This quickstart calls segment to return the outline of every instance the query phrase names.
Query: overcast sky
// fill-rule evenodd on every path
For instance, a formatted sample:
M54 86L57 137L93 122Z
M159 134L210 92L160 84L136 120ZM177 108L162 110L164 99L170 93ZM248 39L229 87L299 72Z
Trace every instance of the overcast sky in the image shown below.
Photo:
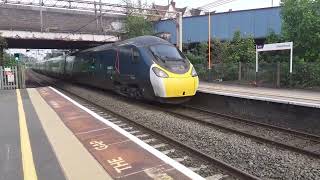
M235 10L250 9L267 7L271 7L273 1L273 6L279 6L280 2L280 0L234 0L233 2L214 8L210 9L211 11L215 10L220 12L223 11L227 11L230 9ZM175 0L176 4L176 7L183 7L187 6L190 8L197 8L205 5L219 0L179 0ZM154 2L159 5L166 5L168 4L168 0L147 0L148 4L150 4ZM108 2L112 3L113 2L109 0ZM144 0L141 1L144 2ZM221 1L223 1L224 0L220 0Z
M268 7L275 6L279 6L280 2L280 0L174 0L176 3L176 7L182 8L183 7L196 8L207 5L207 4L215 2L224 2L229 1L230 3L211 8L210 11L214 11L214 10L218 12L227 11L230 9L234 10L233 11L237 10L250 9ZM155 3L159 5L168 5L168 0L141 0L144 4L146 1L148 5L149 4ZM55 0L43 0L45 4L67 5L67 2L63 2ZM118 3L122 3L127 0L102 0L102 2L115 4ZM32 2L34 3L39 1L37 0L19 0L22 2ZM133 2L137 2L137 0L129 0L129 1ZM86 0L89 1L100 1L98 0ZM169 2L171 2L171 0L169 0Z

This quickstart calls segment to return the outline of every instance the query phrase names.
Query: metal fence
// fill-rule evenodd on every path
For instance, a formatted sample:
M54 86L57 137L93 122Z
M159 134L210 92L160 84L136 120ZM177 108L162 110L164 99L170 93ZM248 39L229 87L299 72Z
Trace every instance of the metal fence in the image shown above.
M269 87L287 87L304 88L320 90L320 63L314 62L316 63L296 62L293 67L293 72L291 75L289 72L289 63L279 63L281 62L270 63L260 62L259 65L259 71L257 74L255 71L255 63L222 63L213 65L211 71L207 70L206 66L197 64L195 67L198 73L201 80L206 81L225 82L223 83L236 84L251 85Z
M6 67L0 66L0 90L21 89L25 88L25 67L21 65L18 66L8 67Z

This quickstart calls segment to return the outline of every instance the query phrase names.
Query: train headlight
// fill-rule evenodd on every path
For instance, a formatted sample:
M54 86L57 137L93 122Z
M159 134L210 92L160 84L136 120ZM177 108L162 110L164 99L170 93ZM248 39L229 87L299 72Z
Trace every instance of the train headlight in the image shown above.
M156 67L153 67L152 69L155 74L159 77L164 78L168 78L169 77L167 73L160 69Z
M197 73L194 67L192 67L191 75L194 77L197 76Z

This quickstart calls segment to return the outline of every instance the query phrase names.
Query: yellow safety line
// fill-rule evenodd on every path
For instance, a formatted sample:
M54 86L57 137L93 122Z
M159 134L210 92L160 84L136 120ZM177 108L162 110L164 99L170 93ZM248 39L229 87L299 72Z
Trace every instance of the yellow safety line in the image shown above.
M18 109L19 117L20 137L21 146L22 160L23 170L24 180L38 180L33 159L32 149L31 148L28 130L26 120L25 113L23 107L20 91L18 89L16 90L17 96Z

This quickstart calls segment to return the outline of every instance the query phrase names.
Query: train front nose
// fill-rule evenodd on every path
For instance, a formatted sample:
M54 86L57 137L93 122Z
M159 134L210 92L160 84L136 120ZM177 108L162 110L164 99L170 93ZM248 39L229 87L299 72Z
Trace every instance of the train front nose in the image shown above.
M183 97L194 96L197 90L199 82L198 76L194 75L193 77L192 72L193 66L192 68L191 66L189 71L183 74L178 74L172 73L156 66L156 71L153 69L150 70L150 77L154 92L157 97L168 98L179 97ZM160 72L156 72L159 71L160 69Z
M191 96L195 95L196 92L198 87L198 77L194 77L190 76L192 77L183 77L169 78L163 79L166 93L166 97L178 97Z

